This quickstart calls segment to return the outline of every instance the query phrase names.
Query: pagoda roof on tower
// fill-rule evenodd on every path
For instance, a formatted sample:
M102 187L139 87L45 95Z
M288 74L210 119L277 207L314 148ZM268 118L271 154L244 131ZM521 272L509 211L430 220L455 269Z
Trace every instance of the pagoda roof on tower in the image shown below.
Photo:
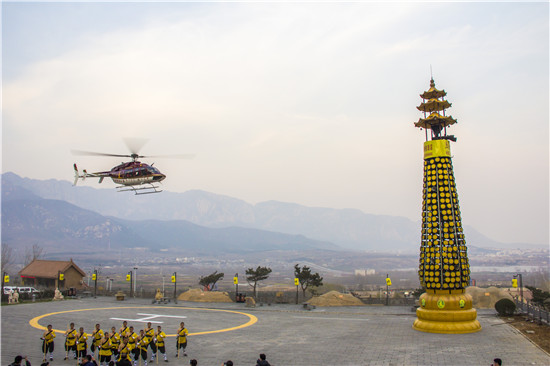
M415 127L419 127L427 129L431 129L431 126L435 125L439 125L441 128L449 126L457 123L457 120L449 116L443 116L436 112L432 112L427 118L420 118L418 122L415 123Z
M433 98L428 101L424 103L417 107L418 110L424 112L428 112L441 111L450 107L453 105L446 100L441 100L434 98Z
M446 92L443 90L439 90L435 88L435 83L433 79L433 77L430 81L430 86L429 90L420 95L423 99L429 99L440 98L446 96Z

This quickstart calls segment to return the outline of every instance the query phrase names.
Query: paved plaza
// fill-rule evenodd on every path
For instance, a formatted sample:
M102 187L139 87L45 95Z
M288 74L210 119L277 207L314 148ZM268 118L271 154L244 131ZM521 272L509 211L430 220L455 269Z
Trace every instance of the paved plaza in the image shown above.
M100 297L56 302L32 303L2 307L1 359L4 365L9 365L17 354L28 355L33 366L39 366L42 358L40 337L44 331L38 328L51 324L57 330L53 366L77 365L75 360L64 361L63 332L71 321L90 334L97 322L103 329L120 328L124 318L138 330L143 329L148 321L161 326L169 336L167 343L169 363L159 362L168 365L188 365L191 358L196 358L200 365L220 365L231 358L235 365L254 365L259 353L266 353L272 365L473 365L489 365L495 357L503 358L503 365L550 365L550 356L497 317L494 310L478 310L478 317L483 329L478 333L454 335L424 333L411 329L416 315L409 307L386 306L330 307L307 310L298 305L266 305L248 308L241 304L179 302L175 304L152 305L149 300L135 299L123 301ZM174 335L182 320L190 332L188 344L188 357L175 358L176 342Z

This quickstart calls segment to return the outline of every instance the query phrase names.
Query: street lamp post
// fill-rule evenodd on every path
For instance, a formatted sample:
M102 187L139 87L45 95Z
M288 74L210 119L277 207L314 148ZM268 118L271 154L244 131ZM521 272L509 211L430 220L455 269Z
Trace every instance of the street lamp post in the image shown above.
M129 281L130 287L130 297L133 297L133 271L129 271L127 275L127 281Z
M238 284L238 273L235 273L234 279L235 289L235 296L236 302L239 302Z
M133 270L134 270L134 274L133 278L134 282L134 288L133 290L134 294L134 298L136 297L137 287L137 273L138 267L134 267Z
M519 278L520 295L521 301L521 306L523 312L523 305L524 301L523 290L522 275L523 274L519 273L515 275L514 274L514 278Z
M97 296L97 269L94 269L94 272L92 276L92 280L94 281L94 298L98 297Z
M174 288L174 303L177 304L177 272L174 272L173 276Z
M9 283L9 276L8 276L7 272L3 272L2 275L2 284L0 296L4 297L4 287L5 283Z

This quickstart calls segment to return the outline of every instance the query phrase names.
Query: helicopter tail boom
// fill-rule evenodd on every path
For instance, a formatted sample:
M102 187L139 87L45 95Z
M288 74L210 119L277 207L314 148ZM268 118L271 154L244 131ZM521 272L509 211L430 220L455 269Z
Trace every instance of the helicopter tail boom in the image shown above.
M88 173L86 169L83 170L81 175L78 169L76 163L74 165L74 172L75 174L73 186L77 186L76 185L79 179L85 180L88 177L99 178L99 183L103 183L102 182L107 175L108 177L108 172L92 173Z

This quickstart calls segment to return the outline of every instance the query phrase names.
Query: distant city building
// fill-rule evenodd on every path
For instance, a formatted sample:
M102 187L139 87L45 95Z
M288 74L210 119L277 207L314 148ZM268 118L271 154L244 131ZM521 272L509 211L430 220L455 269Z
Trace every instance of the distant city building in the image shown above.
M362 276L373 275L375 274L375 270L373 269L355 269L355 270L354 274L357 276Z

